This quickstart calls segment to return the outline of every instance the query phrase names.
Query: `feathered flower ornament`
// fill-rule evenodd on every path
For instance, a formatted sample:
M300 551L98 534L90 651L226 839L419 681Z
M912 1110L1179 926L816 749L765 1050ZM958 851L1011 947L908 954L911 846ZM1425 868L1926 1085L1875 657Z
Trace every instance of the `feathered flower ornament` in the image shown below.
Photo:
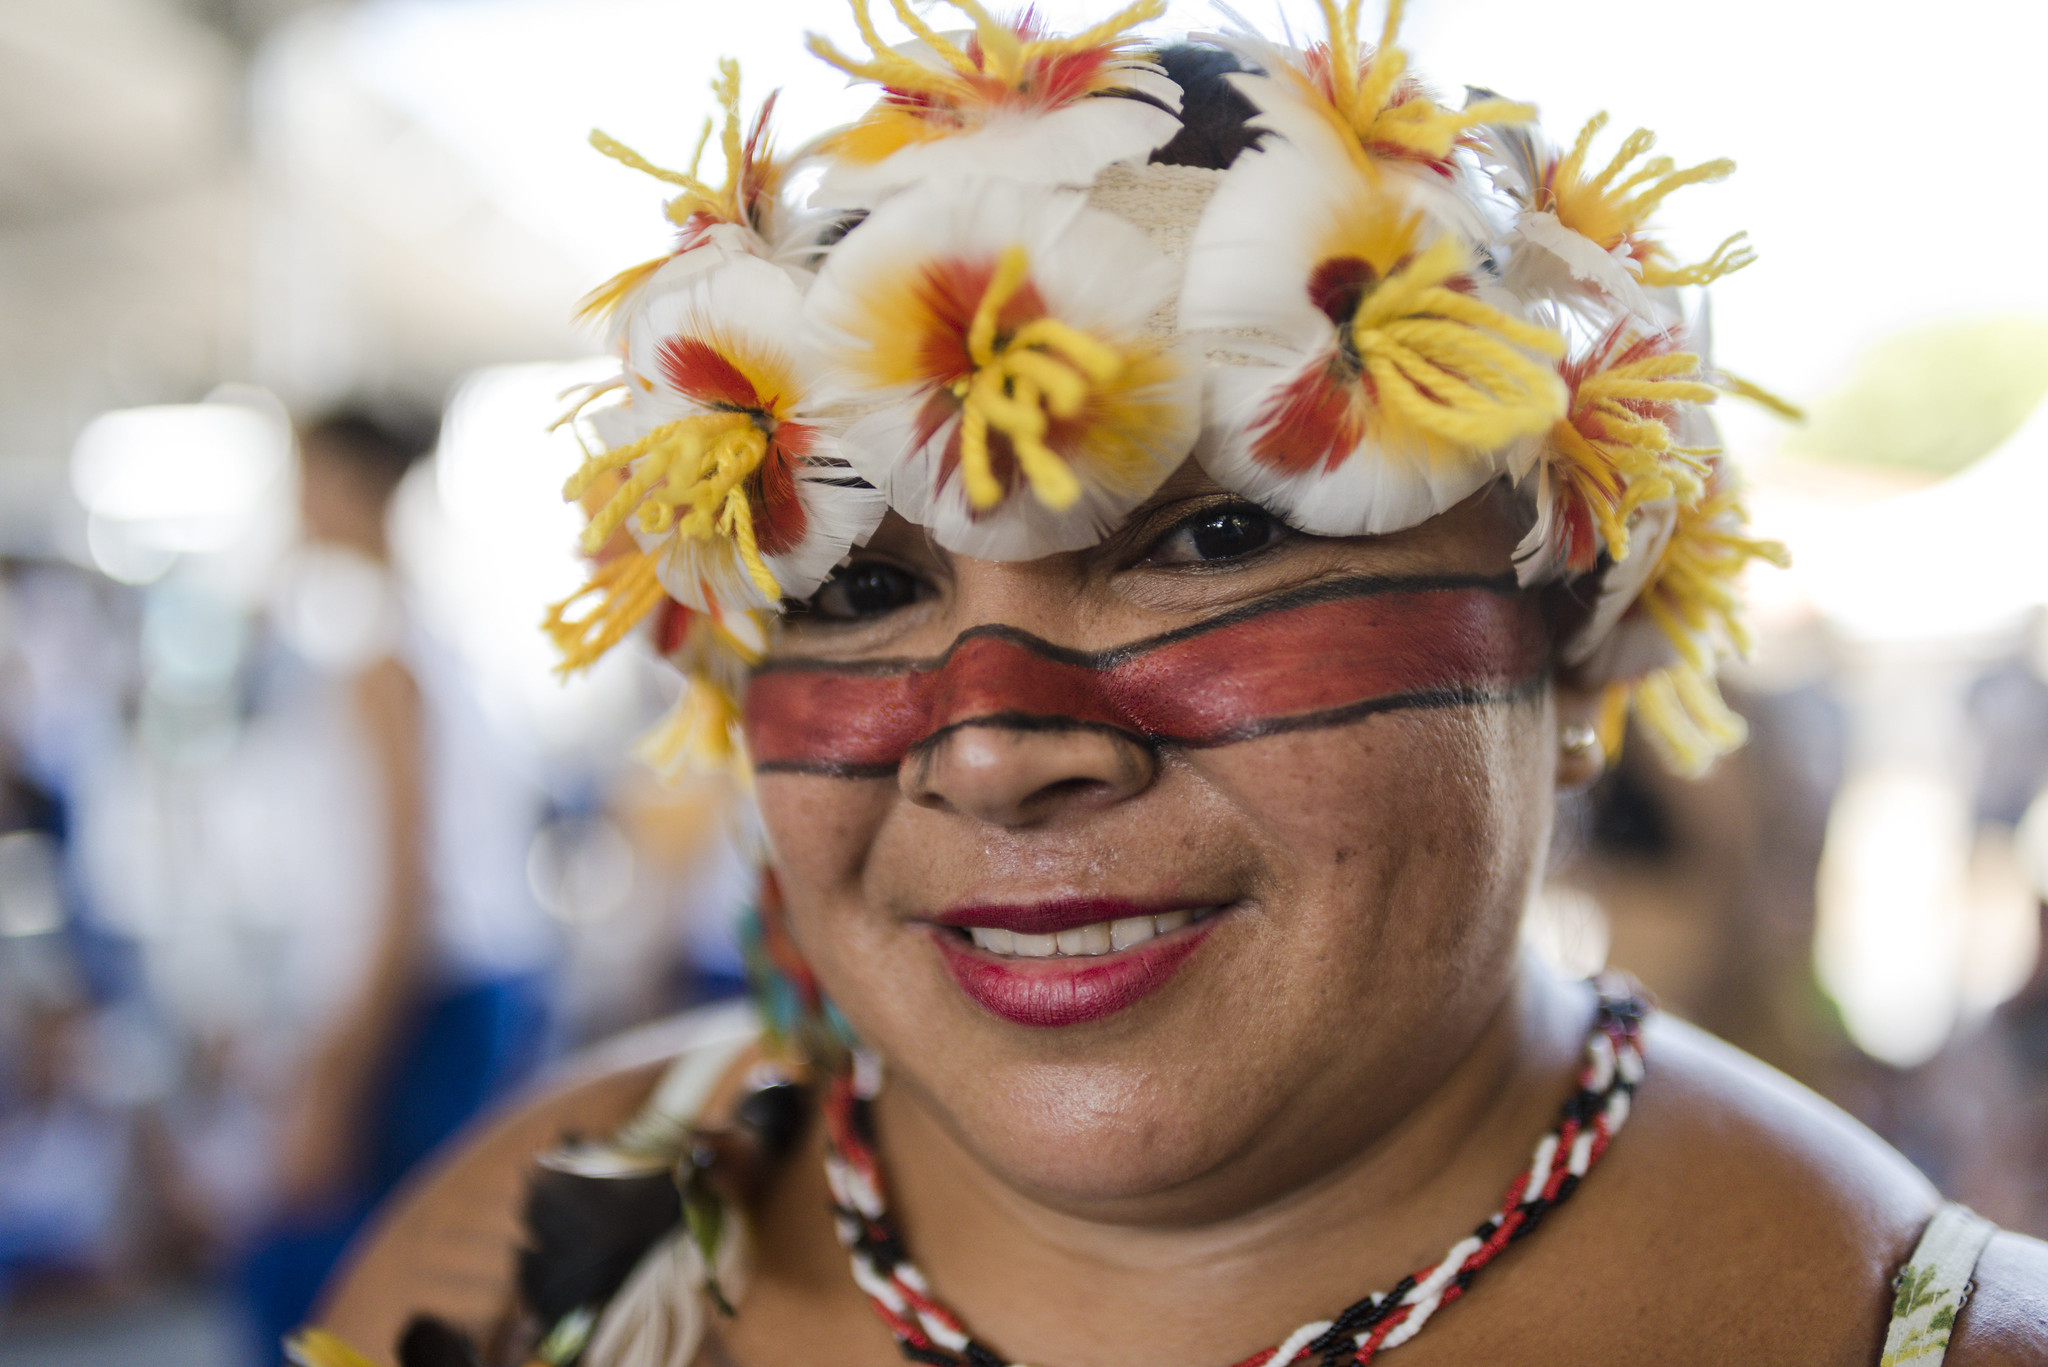
M1393 182L1364 173L1327 127L1309 125L1245 158L1215 193L1194 238L1180 312L1182 327L1245 336L1247 364L1216 367L1210 374L1211 423L1203 461L1217 481L1287 515L1305 531L1341 535L1397 531L1445 510L1528 457L1526 440L1544 434L1565 412L1566 391L1550 361L1565 350L1562 335L1515 315L1513 300L1492 284L1476 250Z
M1607 686L1599 728L1607 754L1617 754L1630 712L1643 723L1654 744L1674 770L1688 777L1704 772L1716 758L1740 746L1747 735L1743 721L1723 702L1716 679L1720 661L1726 655L1746 657L1753 642L1743 621L1737 584L1744 569L1757 559L1783 567L1790 561L1783 545L1748 534L1748 513L1732 470L1716 460L1700 498L1676 502L1674 523L1643 589L1616 634L1653 626L1667 649L1666 664Z
M1154 65L1134 55L1130 28L1164 13L1164 0L1141 0L1082 33L1067 37L1048 36L1029 12L1011 23L997 20L975 0L947 0L973 23L972 32L947 34L931 29L907 0L891 0L896 16L917 38L899 49L885 45L874 28L867 0L852 0L854 18L871 54L865 60L846 56L821 36L808 36L812 52L857 79L878 83L885 93L867 115L816 144L830 162L813 202L845 208L871 207L888 194L925 178L947 179L991 174L1042 185L1084 187L1111 162L1142 158L1176 136L1181 90Z
M1326 28L1326 39L1301 50L1276 44L1243 30L1215 36L1262 73L1234 75L1230 80L1258 109L1257 125L1292 143L1338 148L1357 173L1376 186L1391 177L1472 236L1485 235L1489 229L1462 183L1471 169L1459 155L1464 148L1482 146L1482 132L1489 126L1509 126L1536 118L1534 106L1493 97L1477 99L1456 110L1441 106L1410 72L1408 55L1396 42L1403 9L1402 0L1390 0L1376 48L1363 45L1360 38L1361 0L1318 0Z
M590 133L590 144L605 155L679 189L666 205L665 215L678 231L671 252L623 270L584 297L577 307L578 322L621 326L632 305L672 263L682 270L668 270L669 278L686 277L723 259L720 252L697 252L714 243L727 254L744 253L773 260L786 256L806 217L785 211L776 200L787 168L773 153L768 126L777 97L772 93L760 106L749 126L740 114L740 73L736 61L723 59L711 88L721 110L720 146L725 168L724 180L715 186L702 178L700 167L716 124L707 117L688 171L673 171L656 165L598 129Z
M585 552L596 556L621 529L631 534L649 564L629 571L602 564L597 576L617 575L609 590L622 599L618 616L650 609L661 591L700 611L766 609L815 590L852 545L867 538L885 510L879 493L861 484L840 456L836 430L816 401L817 363L798 330L803 296L786 274L767 263L741 256L655 298L629 320L626 401L593 421L609 448L588 458L564 488L571 499L597 493L582 540ZM609 620L588 639L599 651L631 627Z
M835 391L849 410L866 410L846 432L846 457L904 517L930 528L941 546L994 560L1026 558L1092 545L1165 479L1191 449L1201 421L1195 366L1147 335L1147 321L1171 296L1175 272L1137 227L1088 205L1081 194L995 180L923 184L888 201L832 251L808 298L810 317L841 359Z
M1588 161L1593 140L1609 120L1603 112L1586 123L1570 150L1560 154L1520 128L1493 127L1487 137L1496 183L1519 207L1505 283L1524 296L1619 306L1645 317L1658 313L1645 290L1707 284L1756 260L1743 232L1731 235L1704 261L1681 266L1649 228L1652 214L1671 193L1688 185L1723 179L1735 169L1732 160L1718 159L1680 170L1669 156L1645 157L1655 142L1649 129L1634 130L1604 167L1594 173Z
M1570 393L1567 414L1551 426L1534 474L1536 522L1513 554L1519 580L1526 586L1595 569L1603 549L1615 564L1630 559L1632 520L1644 506L1664 500L1696 500L1703 494L1711 451L1679 444L1679 406L1711 403L1720 392L1704 380L1698 355L1682 350L1678 334L1626 319L1611 326L1588 350L1567 359L1560 372Z

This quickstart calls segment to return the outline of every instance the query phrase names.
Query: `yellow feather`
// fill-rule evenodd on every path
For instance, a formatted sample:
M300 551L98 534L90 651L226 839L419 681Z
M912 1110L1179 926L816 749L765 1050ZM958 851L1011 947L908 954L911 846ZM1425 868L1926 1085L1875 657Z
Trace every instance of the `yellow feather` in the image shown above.
M555 670L564 677L593 664L626 636L658 606L665 595L656 575L653 557L637 550L598 565L581 589L549 607L541 625L563 658ZM567 613L574 605L593 596L599 601L582 617L570 618Z
M1707 260L1684 267L1666 266L1669 254L1662 244L1644 237L1650 217L1666 197L1684 186L1723 179L1736 168L1730 159L1717 159L1681 170L1667 157L1651 158L1618 182L1615 178L1652 147L1655 135L1640 127L1627 136L1603 170L1589 178L1582 171L1593 139L1609 120L1604 111L1587 122L1572 147L1551 169L1547 200L1534 206L1554 212L1560 223L1610 251L1625 243L1633 244L1644 284L1653 287L1702 285L1754 262L1755 255L1739 232L1725 240Z

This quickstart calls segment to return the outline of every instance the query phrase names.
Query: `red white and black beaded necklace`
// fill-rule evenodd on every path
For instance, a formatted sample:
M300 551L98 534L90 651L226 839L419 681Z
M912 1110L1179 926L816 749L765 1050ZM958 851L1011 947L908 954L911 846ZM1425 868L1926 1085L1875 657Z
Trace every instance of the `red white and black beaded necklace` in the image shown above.
M1511 1182L1501 1207L1437 1261L1408 1275L1388 1291L1361 1298L1331 1319L1304 1324L1272 1348L1256 1352L1235 1367L1281 1367L1311 1361L1330 1367L1370 1363L1377 1354L1412 1339L1437 1310L1459 1298L1507 1245L1533 1231L1546 1213L1567 1200L1622 1126L1644 1069L1638 1032L1647 1009L1635 994L1602 989L1574 1095L1564 1104L1558 1125L1538 1142L1529 1167ZM838 1236L850 1255L854 1277L894 1336L906 1360L942 1367L1012 1367L1008 1360L971 1337L955 1314L936 1300L925 1277L909 1258L902 1237L886 1209L869 1108L880 1083L879 1070L868 1063L832 1081L825 1104L829 1142L826 1163Z

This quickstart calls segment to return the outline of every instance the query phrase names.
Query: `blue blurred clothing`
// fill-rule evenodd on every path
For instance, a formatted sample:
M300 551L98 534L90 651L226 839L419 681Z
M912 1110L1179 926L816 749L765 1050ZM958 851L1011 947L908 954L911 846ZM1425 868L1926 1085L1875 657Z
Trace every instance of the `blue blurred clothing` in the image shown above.
M280 1364L282 1338L305 1323L320 1289L374 1209L420 1163L471 1120L526 1081L544 1055L548 1032L548 985L545 975L536 973L456 985L424 1001L402 1037L387 1079L372 1110L362 1173L356 1188L327 1215L277 1223L260 1235L240 1265L237 1278L250 1322L253 1363Z

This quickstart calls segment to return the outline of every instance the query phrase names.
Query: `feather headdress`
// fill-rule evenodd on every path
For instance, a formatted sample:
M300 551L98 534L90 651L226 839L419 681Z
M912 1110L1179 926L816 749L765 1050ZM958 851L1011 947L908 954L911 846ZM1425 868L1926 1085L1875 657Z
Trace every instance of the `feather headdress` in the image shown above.
M1531 524L1513 559L1525 587L1569 579L1594 608L1563 656L1591 680L1613 680L1688 765L1733 732L1704 702L1717 654L1738 647L1730 577L1775 549L1747 539L1702 406L1723 391L1768 396L1710 366L1688 291L1752 259L1740 233L1699 264L1679 264L1651 220L1674 190L1728 174L1726 161L1679 169L1638 130L1603 164L1590 159L1604 115L1561 151L1542 139L1530 106L1479 91L1460 109L1443 105L1411 69L1394 0L1373 43L1362 39L1361 0L1319 0L1325 33L1299 48L1240 29L1215 39L1249 66L1224 78L1251 105L1250 146L1221 170L1146 164L1180 132L1181 89L1133 31L1164 8L1143 0L1069 36L953 0L968 28L941 32L911 0L888 0L910 42L885 43L867 0L849 0L865 56L810 36L818 57L882 93L865 115L782 158L770 147L767 107L743 121L731 64L716 83L724 182L659 169L599 134L600 149L675 185L676 254L625 272L590 297L588 312L609 318L622 363L613 404L579 419L597 447L568 486L590 514L591 581L547 622L574 668L652 618L695 681L655 749L732 760L736 691L783 603L815 591L891 509L959 554L1019 560L1096 544L1192 453L1219 483L1316 535L1381 534L1412 526L1503 480L1527 497Z

